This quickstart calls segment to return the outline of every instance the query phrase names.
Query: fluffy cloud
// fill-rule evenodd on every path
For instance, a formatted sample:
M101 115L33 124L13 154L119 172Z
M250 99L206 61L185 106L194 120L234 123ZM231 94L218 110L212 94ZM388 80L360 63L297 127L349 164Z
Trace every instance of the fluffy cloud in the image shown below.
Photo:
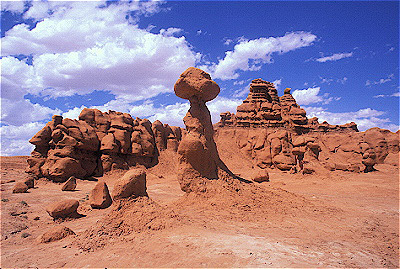
M36 77L35 81L31 81L29 85L29 92L39 95L48 95L52 97L67 96L75 94L86 94L94 90L108 89L117 95L129 95L133 99L139 100L151 97L163 92L172 91L172 87L176 77L188 66L193 66L200 57L192 49L184 37L177 38L173 36L182 30L175 28L162 29L160 34L154 34L140 28L127 20L125 16L142 8L137 2L122 2L118 4L110 4L106 7L101 7L102 2L83 2L59 3L40 2L32 6L24 15L30 17L40 18L47 15L44 19L37 23L33 30L24 24L17 25L8 31L2 41L2 56L23 54L33 56L32 65L28 66L25 62L16 60L8 62L8 67L26 69L26 71L7 75L7 79L12 84L21 85L18 80L23 76ZM45 8L47 12L40 12L41 8Z
M224 58L217 63L214 63L209 66L204 66L200 67L211 73L213 78L218 78L224 80L235 79L240 75L236 72L239 70L246 71L255 71L260 69L262 65L271 62L273 53L285 53L302 47L309 46L316 40L316 36L310 33L304 32L291 32L293 33L288 33L281 37L272 37L266 38L262 37L257 39L249 40L242 39L234 46L233 51L227 51Z
M24 98L26 94L48 98L56 98L61 96L84 95L97 90L107 90L116 96L116 100L122 100L122 104L108 102L108 109L118 110L118 108L125 105L125 110L134 109L129 104L136 100L148 99L161 93L172 91L175 80L187 66L193 66L200 57L192 48L184 37L174 37L182 31L177 28L162 29L159 34L152 33L148 30L140 29L136 23L139 15L148 15L159 11L160 2L125 1L109 3L102 1L73 1L69 2L47 1L34 1L25 7L22 2L16 3L2 2L2 9L21 14L26 19L31 19L37 22L33 28L23 23L16 25L5 33L1 41L2 46L1 113L2 133L2 155L28 154L32 147L27 142L45 121L49 120L53 114L61 114L66 117L76 118L83 107L73 109L64 113L58 109L52 109L39 104L35 104ZM29 55L30 62L14 56L18 55ZM18 132L25 129L27 130L26 135Z
M329 56L318 58L315 60L322 63L324 62L331 61L336 61L345 58L351 57L353 56L353 52L349 52L351 53L337 53L330 56Z
M377 80L379 81L373 81L367 80L365 84L365 86L377 85L384 84L384 83L392 81L394 78L394 74L391 74L386 77L388 78L384 78Z
M171 27L167 29L162 29L160 30L160 34L161 34L165 36L173 36L182 34L183 30L183 29Z
M25 7L24 1L1 1L1 11L8 11L14 13L21 13L24 11Z
M32 150L33 150L34 146L29 143L28 144L28 140L42 128L43 128L44 124L40 122L30 122L32 123L27 123L20 126L0 126L1 141L1 145L0 152L1 156L29 155Z
M327 104L334 100L338 100L341 98L335 97L329 97L329 93L326 93L322 95L319 95L320 91L320 87L312 87L314 88L310 88L301 90L296 90L292 92L293 97L294 97L299 105L308 105L314 103L318 103Z
M378 127L391 130L395 132L399 129L399 125L392 124L388 118L381 118L386 112L376 110L369 108L363 109L353 112L348 112L338 113L330 112L325 109L321 107L304 107L307 113L307 117L318 117L320 123L321 122L326 121L331 124L344 124L350 122L356 122L360 131L364 131L370 128L374 127Z
M25 124L31 122L43 120L50 118L52 115L61 113L60 109L53 109L37 104L32 104L29 100L23 99L11 102L10 100L4 98L0 98L1 104L1 114L0 119L1 123L9 125L20 125Z

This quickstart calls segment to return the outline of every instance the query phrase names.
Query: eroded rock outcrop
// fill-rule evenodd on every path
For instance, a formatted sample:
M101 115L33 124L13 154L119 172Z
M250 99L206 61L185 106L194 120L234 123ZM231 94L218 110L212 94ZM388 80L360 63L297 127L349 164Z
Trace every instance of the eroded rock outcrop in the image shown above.
M79 120L73 120L54 115L52 120L29 141L36 146L28 161L29 168L25 171L38 178L45 177L57 182L63 182L72 176L79 178L88 178L94 176L102 176L106 172L117 169L126 169L138 165L150 167L158 163L159 150L171 149L176 151L182 136L181 128L169 126L158 121L152 124L148 119L132 118L129 114L113 111L105 112L95 109L84 108L79 116Z
M273 84L261 79L254 79L250 85L248 97L238 106L236 115L230 112L221 113L221 119L217 125L217 140L223 143L235 141L234 147L239 148L243 155L252 160L254 165L264 169L268 167L294 172L312 173L323 170L338 170L354 172L364 171L368 172L373 171L375 164L383 163L389 153L395 154L399 152L399 135L376 127L363 132L359 132L354 122L342 125L331 125L326 122L319 123L317 118L308 119L305 110L300 107L290 92L289 88L285 89L283 96L279 97ZM221 138L222 134L228 138Z
M210 113L205 103L213 99L218 95L220 90L218 85L213 81L208 73L194 67L190 67L182 74L175 84L174 89L177 96L190 101L190 108L183 120L186 127L186 133L179 145L178 150L178 179L182 190L186 192L199 191L204 191L204 186L207 180L218 179L220 170L230 173L229 169L225 165L219 157L214 139L214 130L212 125Z

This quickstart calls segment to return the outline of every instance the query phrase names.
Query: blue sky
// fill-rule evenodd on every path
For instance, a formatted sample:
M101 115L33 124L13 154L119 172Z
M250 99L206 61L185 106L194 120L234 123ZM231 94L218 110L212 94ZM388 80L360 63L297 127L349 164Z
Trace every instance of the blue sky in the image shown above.
M159 119L164 123L183 126L182 119L188 108L188 102L175 96L173 92L173 83L188 66L195 66L208 71L221 88L219 97L208 103L214 122L219 120L219 113L227 111L236 112L236 108L247 95L250 81L259 77L275 83L281 96L285 87L290 87L295 98L306 110L309 116L315 116L332 124L343 124L354 120L362 131L375 126L397 131L399 123L399 3L386 1L377 2L261 1L234 1L100 2L14 2L1 1L1 67L2 71L1 102L1 155L28 155L33 147L27 142L55 113L74 119L84 107L94 107L106 111L110 109L129 113L134 117Z

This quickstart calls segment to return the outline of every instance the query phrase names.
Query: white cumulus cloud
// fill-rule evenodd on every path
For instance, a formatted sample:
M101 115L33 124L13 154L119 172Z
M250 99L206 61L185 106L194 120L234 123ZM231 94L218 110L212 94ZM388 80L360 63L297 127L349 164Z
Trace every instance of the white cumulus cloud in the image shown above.
M307 113L307 117L318 117L319 122L327 121L329 124L338 125L344 124L350 122L354 122L357 124L359 131L364 131L370 128L375 127L379 127L384 129L388 129L395 132L399 129L399 125L391 123L390 119L381 117L385 114L385 112L376 110L369 108L361 109L357 111L351 112L342 112L340 113L330 112L325 109L321 107L304 107Z
M320 93L320 87L311 87L313 88L309 88L301 90L295 90L291 93L296 100L299 105L308 105L314 103L320 103L327 104L331 102L333 99L338 100L337 98L329 97L329 93L326 93L322 95L318 94Z
M1 126L0 128L1 142L0 155L3 156L29 155L32 150L33 150L34 146L27 141L40 130L45 126L42 122L31 122L18 126L12 126L14 125L6 126Z
M242 39L234 46L233 51L229 51L225 52L225 57L216 63L214 63L209 66L200 66L204 69L211 73L213 78L218 78L224 80L226 80L238 78L239 74L236 72L240 70L245 71L255 71L260 69L262 65L271 62L273 53L285 53L302 47L309 46L316 40L316 36L307 32L292 32L280 37L270 37L266 38L262 37L257 39L250 40Z

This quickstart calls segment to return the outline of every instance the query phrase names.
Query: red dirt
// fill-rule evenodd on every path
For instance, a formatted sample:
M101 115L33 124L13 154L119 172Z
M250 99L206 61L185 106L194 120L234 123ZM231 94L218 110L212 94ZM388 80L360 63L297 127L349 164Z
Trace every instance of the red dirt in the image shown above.
M237 182L224 183L220 181L211 182L207 193L201 194L183 194L176 179L175 154L165 150L160 157L160 164L147 171L147 184L149 196L114 204L108 209L91 209L87 198L96 181L78 180L76 192L61 192L62 185L43 180L36 181L36 187L27 193L12 194L13 183L9 180L23 180L27 157L1 157L1 267L7 267L399 267L399 171L397 167L386 164L375 165L378 171L366 174L336 171L326 175L296 175L270 170L270 182L248 184ZM81 204L77 211L85 217L63 221L63 225L73 230L76 234L55 242L40 245L35 238L56 224L44 209L48 204L66 198L79 199ZM220 148L221 158L233 172L248 180L254 173L249 164L240 161L240 156L231 156L229 160ZM122 176L123 172L102 177L111 191L117 178Z

